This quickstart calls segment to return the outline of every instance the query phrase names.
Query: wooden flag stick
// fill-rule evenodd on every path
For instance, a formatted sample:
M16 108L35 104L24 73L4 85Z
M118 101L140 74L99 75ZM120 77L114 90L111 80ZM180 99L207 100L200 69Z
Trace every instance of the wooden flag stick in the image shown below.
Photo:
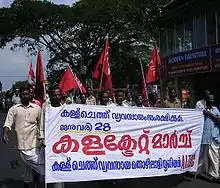
M102 62L102 69L100 82L99 89L100 92L102 88L103 77L104 67L104 62L105 54L104 54ZM105 49L104 48L104 50L105 50Z
M103 89L102 88L103 77L104 69L104 62L106 54L106 46L107 48L106 43L106 40L108 40L108 33L106 37L105 36L105 41L104 52L102 62L102 69L100 83L99 90ZM107 50L108 50L109 49L107 49Z
M139 59L141 70L142 76L144 87L146 93L146 97L148 100L147 87L146 82L144 74L143 66L140 58Z
M28 73L28 83L30 79L29 70L30 72L30 68L32 61L30 57L30 62L27 64L29 64Z
M164 96L163 95L163 87L161 73L160 68L161 64L159 67L159 62L157 62L161 60L158 60L158 52L156 55L156 70L159 75L159 79L160 85L159 83L160 87L160 99L161 107L163 107ZM154 46L157 50L157 45L155 40L154 42Z

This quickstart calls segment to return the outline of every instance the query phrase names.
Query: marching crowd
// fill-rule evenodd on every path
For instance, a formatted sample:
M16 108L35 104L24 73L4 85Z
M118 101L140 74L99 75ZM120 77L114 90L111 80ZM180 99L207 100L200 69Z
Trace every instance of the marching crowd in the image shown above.
M166 100L162 102L158 101L157 94L153 92L149 93L147 100L143 99L142 95L133 96L132 91L116 90L113 98L108 90L101 91L95 97L91 87L87 87L87 91L86 94L81 93L79 94L71 92L67 94L63 94L58 86L51 87L48 92L48 94L45 99L45 102L42 106L35 98L35 87L30 85L20 87L18 92L19 100L17 97L15 103L9 110L3 128L3 141L6 145L9 141L9 134L14 124L17 137L18 148L21 157L25 164L24 177L25 186L30 187L30 186L36 188L40 186L40 179L41 175L44 176L45 170L44 147L45 147L44 138L45 116L45 112L46 106L58 107L62 105L75 103L87 105L97 105L131 107L139 107L144 108L148 107L181 108L181 102L177 97L177 93L174 88L170 88ZM204 173L212 178L213 181L219 181L219 158L220 160L219 151L220 137L218 123L220 123L220 114L214 103L214 97L210 92L205 90L203 99L197 102L196 107L198 109L203 110L205 120L204 123L204 128L201 146L201 151L197 175ZM58 183L51 185L54 187L64 187L64 183Z

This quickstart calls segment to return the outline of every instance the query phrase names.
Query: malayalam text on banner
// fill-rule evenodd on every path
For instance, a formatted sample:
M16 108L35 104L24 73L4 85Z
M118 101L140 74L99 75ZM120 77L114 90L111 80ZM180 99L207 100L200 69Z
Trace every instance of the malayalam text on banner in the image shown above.
M72 182L111 179L119 179L144 177L163 176L183 173L187 171L195 172L197 169L203 126L204 117L201 111L189 109L131 108L100 106L74 105L66 105L57 108L49 107L46 110L45 138L46 148L46 183L61 182Z

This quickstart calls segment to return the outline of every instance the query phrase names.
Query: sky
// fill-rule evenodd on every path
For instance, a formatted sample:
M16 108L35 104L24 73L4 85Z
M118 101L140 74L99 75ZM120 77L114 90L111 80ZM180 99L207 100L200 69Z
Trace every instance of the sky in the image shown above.
M3 50L0 50L0 80L2 83L3 87L3 91L5 91L11 88L13 83L17 81L27 80L28 76L29 66L30 62L32 61L34 69L35 71L36 63L36 57L31 57L26 53L25 49L21 49L16 51L11 51L10 48L11 47L13 43L9 43ZM76 0L50 0L53 2L57 4L64 4L71 5ZM0 8L4 7L8 7L14 1L12 0L0 0ZM49 57L46 51L43 51L43 60L44 66L46 69L46 65Z

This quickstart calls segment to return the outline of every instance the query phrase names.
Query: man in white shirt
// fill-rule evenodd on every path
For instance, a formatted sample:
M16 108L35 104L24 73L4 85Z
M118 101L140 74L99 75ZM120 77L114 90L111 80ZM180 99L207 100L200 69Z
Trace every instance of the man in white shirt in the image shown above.
M111 106L115 107L116 105L109 100L110 99L109 94L110 93L106 90L102 90L99 94L99 105L108 106L112 107Z
M43 104L41 113L41 117L39 133L39 138L42 142L43 143L44 143L45 125L45 118L46 106L59 107L62 105L62 94L60 88L58 86L54 86L56 87L51 88L49 92L50 104L49 104L46 102ZM53 188L64 188L64 183L54 183L52 184Z
M116 100L115 105L117 106L128 107L130 106L125 103L123 103L125 95L124 91L119 89L119 91L118 89L115 93L115 98Z
M197 102L195 108L198 109L204 110L206 107L206 102L208 99L210 95L211 94L209 90L204 90L203 95L203 99Z
M109 107L113 107L120 106L127 107L129 106L123 103L124 97L124 91L122 90L117 90L115 93L116 99L116 103L112 103L109 99L110 98L109 96L109 92L106 90L102 90L104 91L101 91L99 95L100 95L100 105L109 106Z
M89 105L96 105L96 99L93 95L92 88L91 87L87 87L87 89L86 96L87 94L86 99L86 104Z
M202 145L200 155L198 172L196 173L198 174L207 176L208 179L216 183L220 183L220 172L219 163L220 135L220 129L219 125L220 121L220 114L218 110L214 105L215 105L214 100L214 95L209 94L209 99L206 100L206 108L203 112L205 117L203 133L202 138Z
M21 103L20 102L19 91L17 88L12 98L12 101L14 105Z
M207 160L206 152L205 152L207 147L206 144L201 143L200 153L198 166L197 171L198 172L194 175L197 175L203 172L203 169L202 169L204 165L204 163L208 163L207 162L206 158ZM208 99L211 94L209 90L204 90L203 95L203 99L197 102L195 106L196 109L199 110L206 110L207 106L206 104Z
M135 103L133 99L133 95L132 92L128 91L126 94L126 97L124 98L126 98L123 102L124 105L132 107L135 106Z
M3 142L8 145L9 139L9 134L14 124L17 138L18 149L21 157L25 164L29 166L33 171L33 179L34 187L39 187L39 175L44 175L44 154L43 149L41 143L38 139L38 134L40 119L41 112L41 108L37 105L30 102L30 89L28 86L24 86L19 89L19 94L21 101L20 103L15 105L9 109L3 128Z

